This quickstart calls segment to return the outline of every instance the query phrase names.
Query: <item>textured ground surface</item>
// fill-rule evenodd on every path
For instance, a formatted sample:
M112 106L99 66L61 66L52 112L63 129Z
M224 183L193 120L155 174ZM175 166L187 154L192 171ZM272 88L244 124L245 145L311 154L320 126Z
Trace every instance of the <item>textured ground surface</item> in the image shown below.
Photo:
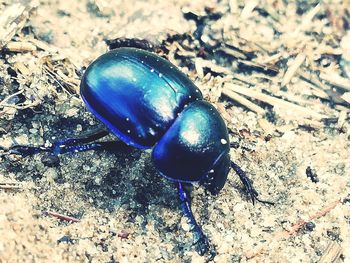
M149 40L162 47L158 52L180 67L198 86L208 100L217 106L227 122L234 145L230 155L247 172L264 199L275 201L275 206L251 205L236 175L232 171L222 192L216 197L209 196L200 188L195 187L193 205L195 215L216 250L215 262L330 262L334 257L339 262L350 262L350 175L349 72L350 56L349 5L338 1L325 1L319 6L313 1L240 1L136 1L131 4L127 1L43 1L32 12L1 52L0 59L0 146L5 148L15 144L41 144L85 131L98 123L84 106L78 94L79 79L86 66L98 56L108 50L104 40L120 37L136 37ZM0 151L0 262L205 262L209 256L201 257L191 247L192 237L185 219L180 214L176 192L171 183L159 176L153 166L148 153L132 150L126 153L90 152L60 156L57 164L49 168L44 154L23 158ZM79 219L73 223L48 215L48 210ZM317 173L318 182L313 182L306 174L307 166ZM0 22L10 3L0 2ZM11 43L22 44L18 51L11 47Z

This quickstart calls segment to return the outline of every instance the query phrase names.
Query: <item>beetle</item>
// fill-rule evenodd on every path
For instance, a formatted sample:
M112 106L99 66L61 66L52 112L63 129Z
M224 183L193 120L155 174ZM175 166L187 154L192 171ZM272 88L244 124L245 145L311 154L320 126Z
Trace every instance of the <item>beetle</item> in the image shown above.
M237 173L253 203L257 201L270 204L271 202L258 199L258 193L254 188L251 181L240 167L229 158L230 147L228 130L223 119L213 105L203 99L202 94L192 81L175 66L165 59L151 52L140 49L123 47L110 51L96 59L86 70L81 80L80 89L81 96L87 107L106 127L92 132L88 135L56 141L50 146L34 146L16 145L10 148L10 153L19 154L24 156L44 152L60 154L98 149L115 149L122 150L128 147L134 147L152 151L152 160L161 175L172 181L176 184L183 214L187 217L194 236L194 242L199 253L203 254L209 251L209 240L197 223L192 213L190 193L185 185L197 183L202 185L212 194L218 194L225 184L230 168ZM118 137L120 141L100 142L95 141L111 133Z

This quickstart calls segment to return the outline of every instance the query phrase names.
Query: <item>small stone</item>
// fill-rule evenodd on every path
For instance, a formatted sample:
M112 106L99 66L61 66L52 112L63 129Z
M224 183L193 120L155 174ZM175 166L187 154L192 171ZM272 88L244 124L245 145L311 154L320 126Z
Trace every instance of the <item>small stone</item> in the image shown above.
M130 233L129 233L125 230L121 230L119 234L118 232L118 237L120 237L122 239L127 239Z
M57 240L57 244L64 243L71 244L75 243L72 241L74 240L70 238L70 237L66 235Z
M316 226L315 223L311 222L308 222L306 223L304 229L305 227L305 230L309 231L313 231Z
M32 134L37 134L38 132L38 130L34 128L30 128L32 129L29 129L29 132Z
M183 222L181 225L182 229L187 232L190 231L190 226L187 222Z
M0 147L6 148L10 148L12 145L12 140L9 138L1 138L0 141Z
M78 113L79 109L77 108L69 108L71 109L67 110L66 115L68 117L73 117L78 115Z
M17 143L15 144L21 145L25 145L29 144L29 142L28 138L26 134L23 134L21 135L15 138L17 139L13 140Z

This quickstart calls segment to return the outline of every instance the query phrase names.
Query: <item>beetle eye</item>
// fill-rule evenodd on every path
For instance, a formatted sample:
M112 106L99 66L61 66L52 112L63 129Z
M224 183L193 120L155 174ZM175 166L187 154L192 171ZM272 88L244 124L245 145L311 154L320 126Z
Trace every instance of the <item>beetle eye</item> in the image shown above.
M210 193L214 195L218 194L225 184L230 168L230 158L229 154L224 154L226 155L223 155L209 172L207 176L200 182Z

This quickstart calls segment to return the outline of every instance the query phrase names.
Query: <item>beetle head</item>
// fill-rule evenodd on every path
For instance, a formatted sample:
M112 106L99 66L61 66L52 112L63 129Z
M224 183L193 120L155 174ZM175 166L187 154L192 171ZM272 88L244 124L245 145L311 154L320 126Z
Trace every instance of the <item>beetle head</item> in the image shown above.
M203 179L200 183L201 184L212 194L214 195L218 194L225 184L230 168L230 157L228 153L221 156L221 157L215 164L213 168Z

